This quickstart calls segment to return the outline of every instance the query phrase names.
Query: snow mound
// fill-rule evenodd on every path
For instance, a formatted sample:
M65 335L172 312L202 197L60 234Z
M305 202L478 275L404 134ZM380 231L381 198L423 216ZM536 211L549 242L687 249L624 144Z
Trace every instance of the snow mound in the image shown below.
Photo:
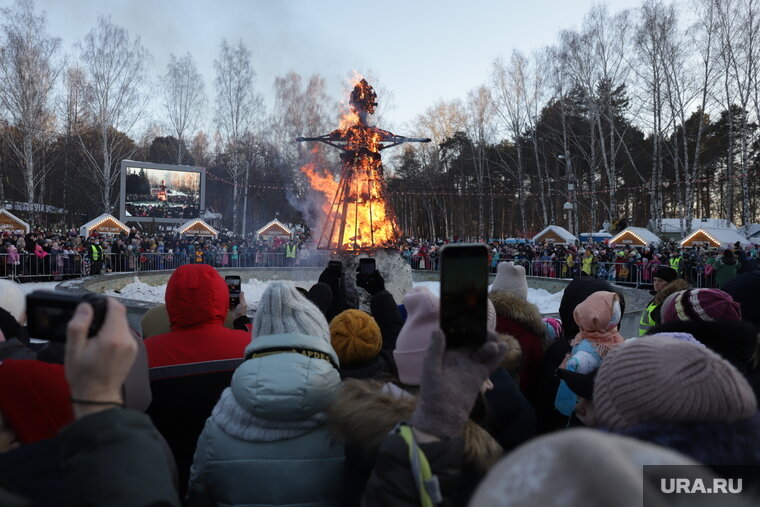
M159 303L165 303L166 284L156 286L152 286L139 280L139 277L135 277L134 281L130 283L117 292L112 290L106 291L105 295L148 302ZM255 310L263 293L271 281L262 281L255 278L251 278L246 282L242 282L242 292L244 293L249 310ZM289 283L309 289L314 282L304 281L295 281Z
M554 313L558 313L560 304L564 290L553 294L543 289L538 289L528 288L528 301L536 305L542 314ZM440 282L436 281L428 281L424 282L414 282L413 287L419 287L423 286L428 288L435 296L440 297Z

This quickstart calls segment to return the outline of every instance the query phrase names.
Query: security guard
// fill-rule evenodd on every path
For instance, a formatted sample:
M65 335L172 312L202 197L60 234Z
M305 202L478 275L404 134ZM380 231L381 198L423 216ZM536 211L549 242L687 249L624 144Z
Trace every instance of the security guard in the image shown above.
M92 275L99 275L102 273L103 263L103 255L104 257L103 249L101 245L99 239L97 239L89 245L88 252L91 262L91 269L90 271Z
M676 272L679 277L683 275L682 268L683 259L679 250L675 250L671 255L669 262L670 267Z
M293 266L295 263L297 248L297 246L292 239L285 245L285 257L286 261L285 262L286 266Z

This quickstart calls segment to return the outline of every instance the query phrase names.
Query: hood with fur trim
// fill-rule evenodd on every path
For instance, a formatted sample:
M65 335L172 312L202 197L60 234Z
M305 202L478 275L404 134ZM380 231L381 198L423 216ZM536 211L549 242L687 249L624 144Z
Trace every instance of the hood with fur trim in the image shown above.
M522 350L519 341L514 337L508 334L499 334L498 337L499 341L505 342L508 346L507 353L502 361L501 366L513 377L519 373L522 357Z
M687 290L691 288L690 284L685 280L681 278L678 278L670 282L654 296L654 303L658 305L662 305L667 297L675 293L683 290Z
M417 397L397 388L389 390L381 381L348 379L343 382L339 393L328 412L328 427L332 436L358 452L363 462L373 462L382 441L400 420L409 420L416 405ZM468 421L464 430L464 455L465 461L484 473L492 467L503 455L503 449L484 429L474 422Z
M491 292L489 297L496 311L497 317L501 317L509 319L518 323L531 333L543 339L546 333L546 328L541 315L538 309L534 304L530 303L515 295L507 292Z

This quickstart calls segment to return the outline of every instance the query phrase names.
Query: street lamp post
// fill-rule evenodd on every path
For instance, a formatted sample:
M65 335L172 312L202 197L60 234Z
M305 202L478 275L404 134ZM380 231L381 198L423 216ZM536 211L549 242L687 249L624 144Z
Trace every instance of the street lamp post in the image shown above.
M564 161L566 165L567 189L567 202L564 203L563 208L567 215L568 230L571 234L575 234L573 226L574 198L575 185L574 176L572 169L572 159L569 154L564 155L557 155L557 159Z

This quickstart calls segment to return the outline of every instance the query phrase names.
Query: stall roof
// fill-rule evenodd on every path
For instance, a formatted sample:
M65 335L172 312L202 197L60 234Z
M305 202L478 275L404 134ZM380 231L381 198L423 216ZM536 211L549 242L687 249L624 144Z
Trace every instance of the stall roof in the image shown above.
M88 236L91 230L98 228L102 226L108 225L107 230L103 230L102 232L110 234L117 234L122 231L126 232L130 231L129 227L112 215L107 213L99 216L92 220L91 220L80 227L80 236Z
M277 231L281 232L281 235L286 235L290 236L292 233L291 229L281 222L276 218L271 221L256 231L257 235L261 235L271 231L272 232Z
M563 240L562 242L566 244L571 244L575 242L578 238L571 233L566 229L560 226L554 225L550 225L536 235L532 239L533 242L540 241L542 237L547 236L553 235Z
M218 235L218 231L203 220L201 219L193 219L181 225L178 230L180 234L187 234L189 230L191 234L200 235L208 235L216 237Z
M611 238L609 242L610 245L622 244L624 243L619 243L622 237L627 234L631 234L638 239L639 239L644 246L651 244L658 245L661 243L661 239L648 229L637 227L628 227Z
M679 244L682 246L690 241L700 233L702 233L715 243L719 243L718 247L723 248L731 248L734 244L738 242L743 246L747 246L751 244L749 240L741 234L736 229L720 228L701 228L696 230L683 239Z
M3 208L0 211L0 230L10 230L8 231L22 230L25 234L30 231L30 227L28 223L22 220L9 211Z
M718 229L730 229L737 230L736 226L731 222L725 219L719 219L709 218L705 219L697 218L693 218L692 223L691 232L694 232L699 229L703 228ZM677 218L662 218L662 232L670 234L681 232L681 219Z
M754 223L756 224L751 224L746 227L746 234L747 238L751 238L756 239L760 238L760 224Z

